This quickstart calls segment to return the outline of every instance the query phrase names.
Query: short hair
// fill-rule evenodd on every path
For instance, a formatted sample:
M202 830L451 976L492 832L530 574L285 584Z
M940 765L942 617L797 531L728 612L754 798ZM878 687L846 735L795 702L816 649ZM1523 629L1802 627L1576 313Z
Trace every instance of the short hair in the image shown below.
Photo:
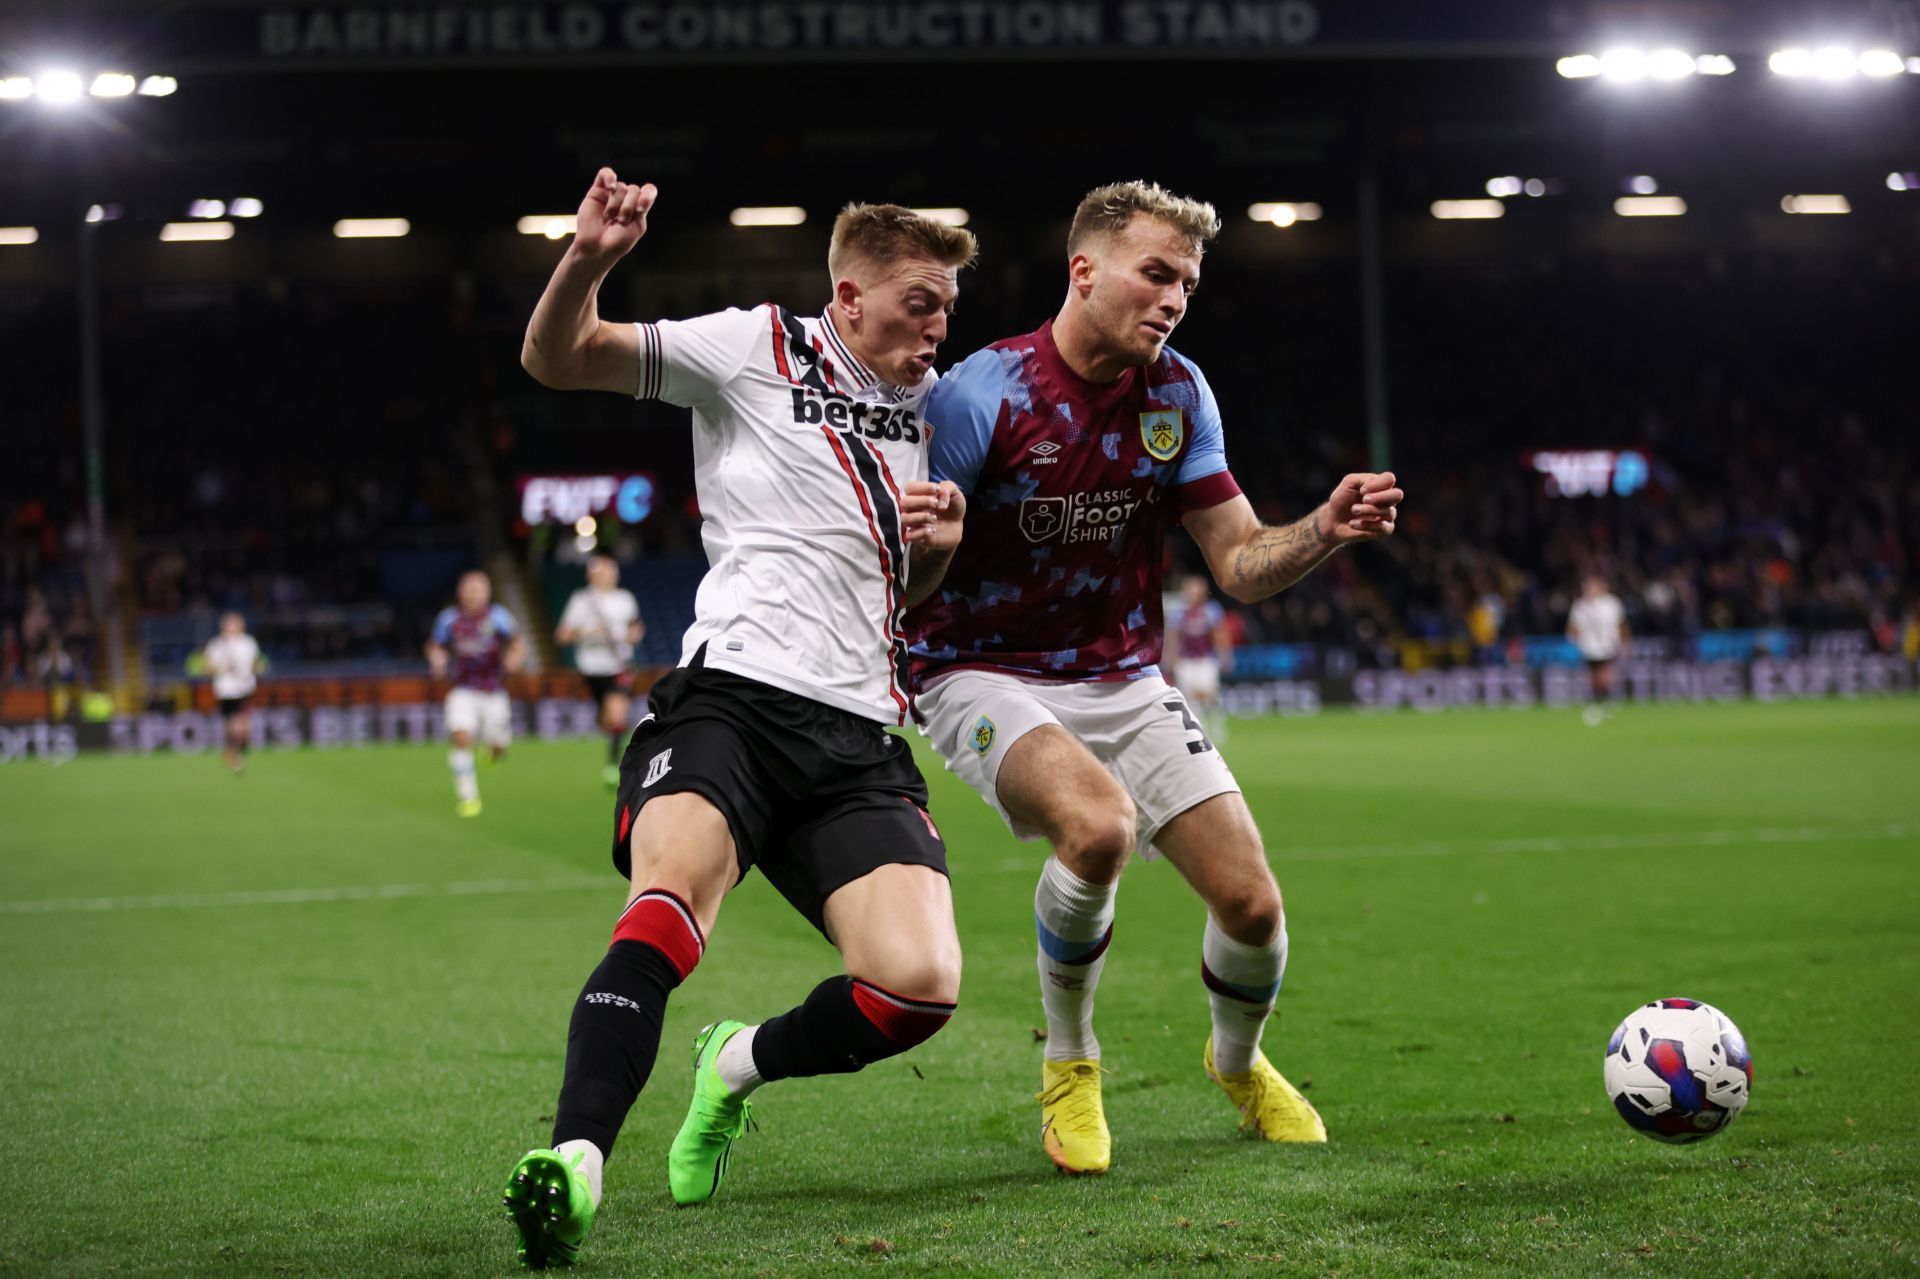
M1195 255L1203 254L1208 243L1217 236L1222 226L1217 212L1211 203L1173 194L1155 182L1139 180L1104 185L1089 192L1076 208L1067 240L1068 255L1078 254L1091 239L1124 231L1138 214L1164 222L1182 235Z
M971 232L894 204L868 204L855 202L844 207L834 221L828 257L829 271L836 282L848 274L857 259L885 268L906 257L924 257L958 269L972 264L978 252L977 238Z

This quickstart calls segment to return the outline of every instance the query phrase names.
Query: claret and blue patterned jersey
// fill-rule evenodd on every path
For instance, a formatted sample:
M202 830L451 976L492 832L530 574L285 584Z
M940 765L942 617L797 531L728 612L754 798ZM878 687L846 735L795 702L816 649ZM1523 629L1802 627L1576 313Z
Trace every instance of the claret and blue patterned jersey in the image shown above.
M1167 348L1154 363L1103 385L1085 381L1061 358L1049 322L1032 334L1002 341L971 355L936 385L924 411L932 430L930 477L955 482L969 497L964 538L940 587L907 616L916 687L958 668L990 669L1032 678L1080 681L1130 679L1155 672L1162 648L1161 578L1165 529L1187 510L1209 508L1240 494L1227 466L1218 407L1198 367Z

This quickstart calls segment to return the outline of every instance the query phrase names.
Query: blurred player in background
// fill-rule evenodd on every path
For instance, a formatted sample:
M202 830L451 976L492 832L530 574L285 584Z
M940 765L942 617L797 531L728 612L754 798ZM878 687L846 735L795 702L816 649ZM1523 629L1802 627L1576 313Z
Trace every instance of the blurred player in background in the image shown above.
M659 323L611 324L598 318L597 294L607 275L644 235L657 191L602 168L578 211L576 232L532 316L522 356L527 371L553 389L598 389L692 408L696 490L709 562L678 667L659 682L624 757L613 819L613 861L630 885L612 940L575 1001L550 1147L527 1152L509 1176L504 1198L530 1268L575 1260L601 1198L604 1163L655 1064L667 1001L698 965L725 898L753 866L839 950L845 972L820 982L800 1005L757 1025L718 1020L695 1039L693 1103L667 1155L669 1191L680 1205L703 1203L716 1192L751 1111L750 1093L771 1080L855 1072L933 1036L953 1015L961 970L944 844L926 811L927 789L906 741L884 729L911 717L903 613L911 598L933 589L966 507L952 485L928 484L921 409L974 236L892 205L848 205L835 221L828 258L834 293L823 315L803 318L772 304Z
M1034 897L1039 975L1048 1026L1041 1094L1041 1142L1064 1173L1104 1173L1111 1155L1092 1020L1094 994L1112 931L1116 883L1133 850L1164 852L1208 906L1200 969L1213 1014L1202 1063L1250 1127L1270 1141L1325 1141L1321 1117L1260 1053L1260 1036L1282 982L1288 943L1280 894L1239 786L1178 692L1160 677L1164 530L1182 522L1227 594L1251 602L1289 587L1342 545L1389 536L1402 495L1392 474L1348 474L1317 510L1286 527L1263 527L1228 470L1219 410L1199 368L1165 346L1198 282L1203 248L1220 229L1214 207L1135 181L1096 189L1081 201L1068 234L1069 290L1059 313L1033 333L997 342L956 366L930 395L931 474L973 496L967 532L938 591L913 613L915 673L928 734L949 765L1022 836L1052 842Z
M1227 726L1220 700L1221 677L1231 670L1233 643L1223 607L1211 598L1208 581L1197 573L1184 581L1174 627L1176 640L1172 681L1195 707L1200 721L1216 744L1225 743Z
M495 762L503 757L511 743L511 707L505 684L507 674L519 671L525 656L525 643L510 612L491 601L491 583L486 573L474 569L461 576L456 591L457 605L443 610L437 617L425 651L435 678L451 678L453 686L445 700L445 721L450 743L448 758L457 797L456 813L463 817L476 817L482 810L475 771L474 743L483 741Z
M247 632L244 618L238 612L227 612L221 616L219 632L205 647L204 655L224 725L223 761L237 775L244 773L251 737L250 701L257 687L257 676L267 666L257 643Z
M1588 703L1582 716L1589 726L1596 726L1612 713L1601 704L1610 706L1616 699L1616 665L1630 638L1624 606L1610 590L1604 577L1596 573L1585 577L1582 594L1570 608L1566 634L1579 651L1589 673Z
M645 633L639 607L632 593L619 587L619 565L612 555L599 552L587 562L587 586L572 593L554 634L558 643L575 647L575 662L597 704L609 751L603 777L609 786L618 786L620 756L630 724L633 652Z

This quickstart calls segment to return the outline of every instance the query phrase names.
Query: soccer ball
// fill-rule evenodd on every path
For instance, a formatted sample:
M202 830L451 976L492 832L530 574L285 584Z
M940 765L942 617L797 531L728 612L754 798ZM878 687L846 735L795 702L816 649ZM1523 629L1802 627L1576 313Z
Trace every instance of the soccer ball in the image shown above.
M1742 1033L1723 1013L1707 1004L1684 998L1669 998L1648 1003L1629 1014L1611 1036L1602 1065L1607 1095L1626 1122L1638 1131L1663 1142L1682 1143L1704 1140L1736 1120L1751 1093L1752 1061Z

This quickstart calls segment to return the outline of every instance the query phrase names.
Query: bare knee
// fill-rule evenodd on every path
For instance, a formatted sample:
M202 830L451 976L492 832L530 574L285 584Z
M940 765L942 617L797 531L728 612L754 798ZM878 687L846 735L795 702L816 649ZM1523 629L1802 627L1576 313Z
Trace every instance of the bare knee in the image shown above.
M868 966L870 970L849 973L855 978L901 999L917 1003L952 1006L958 1003L961 977L961 959L957 943L950 948L936 948L916 953L891 956L884 964Z
M1284 926L1284 910L1281 895L1273 878L1269 874L1235 887L1209 906L1221 930L1234 940L1249 945L1266 946L1276 939Z
M473 738L471 733L457 730L449 734L450 745L456 749L467 749L471 747Z
M1079 878L1094 883L1111 883L1117 880L1134 848L1136 833L1136 810L1130 797L1116 788L1116 793L1104 801L1085 807L1071 815L1061 826L1054 839L1055 850L1062 863Z

